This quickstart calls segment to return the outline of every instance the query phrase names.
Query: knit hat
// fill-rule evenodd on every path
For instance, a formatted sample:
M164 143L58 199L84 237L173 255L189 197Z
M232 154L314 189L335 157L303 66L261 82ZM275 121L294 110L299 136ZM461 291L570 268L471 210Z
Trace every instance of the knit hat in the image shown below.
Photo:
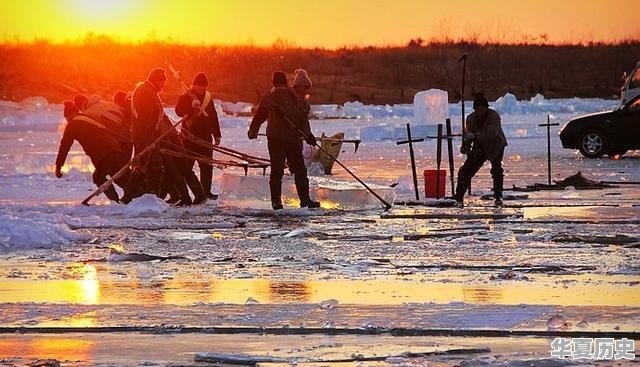
M113 102L118 105L121 106L125 105L126 101L126 97L127 93L125 91L121 90L118 90L114 93L113 98Z
M303 69L296 69L295 71L295 75L293 83L293 86L298 86L309 87L309 89L312 85L312 82L308 75L307 71Z
M76 116L79 112L79 110L75 103L70 101L65 101L64 104L64 110L63 114L65 118L70 119Z
M192 80L192 85L197 86L208 86L208 79L205 73L203 72L198 72L194 77L193 82Z
M286 86L288 82L287 78L285 73L281 71L274 71L272 76L272 80L273 86Z
M484 107L488 108L489 106L488 100L486 98L482 93L477 93L474 95L473 104L473 109L475 109L478 107Z
M166 81L167 77L166 76L165 70L162 68L154 68L154 69L150 71L147 77L147 80L152 82L157 81Z
M74 96L73 102L75 105L79 110L82 110L87 107L84 105L87 103L88 99L89 98L82 94L78 94Z

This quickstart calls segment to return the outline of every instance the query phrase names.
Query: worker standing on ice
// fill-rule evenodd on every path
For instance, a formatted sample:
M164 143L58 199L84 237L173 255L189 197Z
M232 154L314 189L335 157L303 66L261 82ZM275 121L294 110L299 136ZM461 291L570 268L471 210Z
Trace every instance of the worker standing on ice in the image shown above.
M300 100L297 94L289 86L285 73L277 70L272 76L273 88L270 93L263 97L252 120L248 133L248 139L256 139L261 125L266 120L268 121L266 130L271 166L269 185L270 189L272 208L278 210L283 208L281 198L282 182L285 160L294 176L295 184L301 207L316 208L320 207L320 202L312 201L309 194L309 182L302 152L302 138L312 146L316 145L316 140L310 129L308 115L303 117L298 107ZM303 83L308 85L307 93L311 86L311 82L305 72L296 75L297 84ZM300 136L299 129L305 136Z
M180 117L189 116L189 122L182 127L184 148L188 151L204 157L213 158L213 149L205 146L201 143L219 145L221 141L221 130L211 93L207 91L208 79L205 73L200 72L195 75L193 80L191 89L187 92L180 96L175 109L176 114ZM217 199L217 195L215 195L211 192L213 167L209 164L202 161L198 161L200 173L200 180L206 196L210 199ZM194 160L190 160L191 167L193 168Z
M120 143L108 130L103 124L80 113L74 102L66 101L64 105L64 116L67 121L57 155L55 171L55 176L60 179L63 175L61 170L64 164L69 151L74 141L78 141L94 166L93 181L98 187L107 181L106 175L112 176L128 163L129 159L123 156ZM104 193L111 201L119 202L119 197L112 184ZM123 188L129 175L125 174L114 181Z
M472 142L471 150L467 155L467 159L459 170L455 196L457 207L463 207L463 197L468 188L473 177L488 159L491 163L491 173L493 181L493 191L496 206L502 206L504 172L502 165L504 150L507 145L507 141L501 126L501 120L499 114L494 110L489 108L488 101L481 92L474 95L473 105L474 111L466 118L466 131L463 137L463 148Z
M154 142L159 135L160 126L165 116L159 94L163 89L166 83L166 77L165 70L161 68L154 68L148 75L146 80L138 85L133 92L131 105L132 123L131 131L136 156ZM121 201L127 203L132 199L146 192L157 194L161 191L160 186L162 174L162 157L157 148L148 151L139 157L134 171L125 189L125 195Z

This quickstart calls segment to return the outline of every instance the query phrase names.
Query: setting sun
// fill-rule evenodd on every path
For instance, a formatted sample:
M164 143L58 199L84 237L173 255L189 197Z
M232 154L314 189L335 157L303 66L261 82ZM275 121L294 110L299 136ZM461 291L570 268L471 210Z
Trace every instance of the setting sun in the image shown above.
M69 3L69 9L74 9L75 12L90 19L107 19L120 17L130 11L130 7L132 2L124 0L71 0Z

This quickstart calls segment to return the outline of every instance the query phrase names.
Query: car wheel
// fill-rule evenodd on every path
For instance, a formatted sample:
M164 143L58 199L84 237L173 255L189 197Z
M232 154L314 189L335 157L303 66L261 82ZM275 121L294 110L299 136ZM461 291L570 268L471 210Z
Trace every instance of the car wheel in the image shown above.
M580 141L580 151L582 155L588 158L597 158L601 157L605 154L606 148L606 139L603 134L599 131L595 130L590 130L582 134Z

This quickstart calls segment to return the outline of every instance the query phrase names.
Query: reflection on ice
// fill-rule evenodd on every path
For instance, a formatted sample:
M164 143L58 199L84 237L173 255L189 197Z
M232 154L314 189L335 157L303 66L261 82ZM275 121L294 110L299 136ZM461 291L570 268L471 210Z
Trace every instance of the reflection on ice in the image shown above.
M403 274L401 279L381 278L367 280L331 279L276 280L263 278L231 279L222 279L193 272L185 272L172 275L147 273L141 269L123 272L124 268L106 264L89 270L79 279L56 280L16 279L0 280L0 287L3 291L3 301L11 303L23 302L85 304L184 305L203 303L246 304L249 299L261 304L317 304L324 309L334 308L347 304L372 305L394 305L414 303L426 303L445 304L460 302L467 304L491 304L508 305L525 304L575 306L582 305L605 306L639 306L635 294L624 281L625 276L599 276L592 274L570 276L568 280L554 284L554 276L538 275L528 280L491 280L487 273L483 282L456 281L462 274L454 271L419 277L409 274ZM79 324L91 324L93 319L90 314L68 322ZM566 285L568 281L571 285L571 292L567 292ZM120 275L114 279L113 274Z
M636 219L640 218L640 208L636 207L620 207L615 210L611 210L610 208L594 206L580 206L570 207L572 206L560 207L533 207L523 208L523 213L524 219L542 220L543 219L556 219L560 222L564 219L602 220L602 221L618 219Z
M19 356L26 359L30 358L41 359L53 359L61 361L85 361L93 359L94 350L96 341L83 338L64 336L49 335L45 337L29 336L24 339L6 339L0 340L0 357L5 356Z

